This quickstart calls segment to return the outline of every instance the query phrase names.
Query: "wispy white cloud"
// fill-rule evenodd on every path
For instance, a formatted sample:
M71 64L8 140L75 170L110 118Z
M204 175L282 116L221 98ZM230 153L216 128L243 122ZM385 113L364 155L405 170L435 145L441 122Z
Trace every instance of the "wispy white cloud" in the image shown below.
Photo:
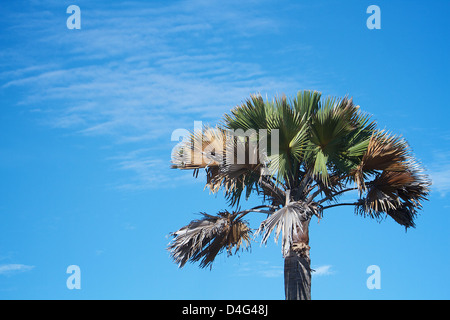
M439 193L439 195L443 197L450 192L450 153L441 150L437 151L431 152L431 160L428 162L426 174L430 176L432 183L431 187L431 191Z
M22 264L2 264L4 265L0 265L0 275L10 275L16 273L24 272L32 270L34 267L35 266L31 266Z
M263 277L268 278L274 278L283 277L284 273L284 271L283 267L279 266L272 266L264 270L259 270L258 273L260 275Z
M239 276L246 276L255 275L266 278L275 278L284 276L284 265L274 265L266 261L257 261L251 264L249 263L244 263L236 266L237 270L236 274ZM324 266L313 267L314 271L312 274L313 277L326 276L334 274L334 272L331 265L322 265Z
M432 184L431 189L437 191L442 197L446 196L446 194L450 192L450 164L446 164L448 165L444 165L439 168L434 169L429 172L432 182Z
M275 278L282 277L284 273L284 265L273 265L267 261L257 261L253 263L244 263L237 266L236 276L257 276L265 278Z
M428 172L427 172L430 176L432 184L431 187L431 191L437 191L441 197L445 197L450 191L450 161L439 161L438 163L433 164Z
M334 272L331 265L325 265L321 266L312 268L314 269L314 272L312 274L313 277L321 276L332 275Z
M158 158L155 154L155 150L150 148L140 148L108 159L114 161L113 167L115 170L126 171L132 173L125 182L119 181L112 188L125 191L134 191L152 189L170 188L182 184L195 183L199 181L204 181L201 175L198 180L192 178L192 172L174 172L169 166L169 160Z
M128 2L83 10L83 28L77 32L71 32L48 23L48 19L59 21L55 14L45 15L45 22L33 21L32 25L24 18L17 25L33 34L37 24L40 32L47 31L37 40L29 40L41 50L33 50L33 57L28 50L18 48L16 55L28 60L35 59L33 68L20 67L2 73L3 90L20 87L26 92L17 103L41 109L47 123L56 127L72 128L83 134L113 136L120 140L127 137L136 140L155 140L172 131L174 125L181 125L187 116L195 114L213 120L254 92L280 92L295 90L303 79L286 76L278 77L266 72L261 64L237 57L235 53L243 46L247 46L246 36L276 32L278 21L260 13L258 8L251 5L244 11L241 3L240 10L230 4L213 4L203 1L181 2L176 5L156 6L149 4ZM57 58L50 64L45 55L50 51L61 52L61 58ZM233 47L226 44L229 38L233 39Z
M8 20L10 30L14 30L22 39L23 47L10 47L4 54L17 63L8 64L0 75L0 91L7 93L20 89L16 103L27 110L44 125L67 130L85 136L101 136L110 138L113 143L137 143L170 147L170 133L177 128L191 128L193 121L216 122L220 116L253 93L273 95L308 87L312 80L300 75L276 75L259 62L245 57L242 52L248 51L251 37L278 33L281 22L253 3L236 6L231 2L215 2L196 0L163 5L138 2L116 2L96 8L82 7L82 29L75 31L54 27L62 22L58 13L61 4L47 2L43 16L22 12L23 19ZM140 157L132 159L117 159L116 167L136 174L134 181L120 185L125 189L150 187L158 182L169 180L166 171L161 171L162 160L154 156ZM59 9L52 10L52 5Z

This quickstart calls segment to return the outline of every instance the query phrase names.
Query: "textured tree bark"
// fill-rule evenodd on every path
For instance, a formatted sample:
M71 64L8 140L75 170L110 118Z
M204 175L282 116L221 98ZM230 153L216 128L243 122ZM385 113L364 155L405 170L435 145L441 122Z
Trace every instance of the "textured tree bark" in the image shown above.
M309 243L309 237L308 232L309 220L303 223L302 227L303 231L293 244L289 253L285 258L284 269L285 291L285 296L286 300L311 300L311 274L309 250L310 250Z

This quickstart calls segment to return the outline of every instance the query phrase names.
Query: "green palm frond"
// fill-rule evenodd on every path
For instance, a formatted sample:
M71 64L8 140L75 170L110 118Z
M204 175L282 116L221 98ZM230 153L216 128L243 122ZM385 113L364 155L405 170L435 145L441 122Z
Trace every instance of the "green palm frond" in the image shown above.
M288 102L285 97L264 102L260 96L253 96L246 103L233 109L230 114L226 114L223 121L225 128L235 130L254 130L258 132L262 129L267 133L266 139L267 143L267 162L268 171L272 177L276 177L281 181L285 181L294 173L302 159L308 143L308 131L307 116L299 113ZM275 136L278 147L278 152L275 152L271 142ZM297 103L299 109L301 105Z
M293 107L296 112L301 116L307 119L311 116L316 113L319 108L319 102L321 98L321 93L317 91L299 91L296 98L292 102Z
M338 171L345 175L360 162L360 158L367 148L368 143L368 139L371 135L374 127L374 123L369 121L369 116L361 113L358 106L353 105L352 99L345 98L340 100L330 97L321 102L316 114L312 115L310 126L311 138L310 136L311 151L308 155L309 161L313 167L313 174L326 185L328 183L329 171Z
M265 129L269 128L268 123L270 121L273 110L270 105L264 102L263 98L259 95L252 95L245 103L231 110L230 114L225 114L223 121L223 126L228 129L234 130L238 129L249 130L254 130Z

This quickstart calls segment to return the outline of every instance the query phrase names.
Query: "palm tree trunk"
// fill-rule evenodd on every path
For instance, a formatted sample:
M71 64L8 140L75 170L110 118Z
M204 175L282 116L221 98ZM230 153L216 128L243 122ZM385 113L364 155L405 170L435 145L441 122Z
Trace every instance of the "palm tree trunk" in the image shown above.
M285 258L284 268L285 296L286 300L311 300L311 274L309 250L310 250L309 243L309 237L308 232L309 220L302 223L303 232L293 244L289 253Z

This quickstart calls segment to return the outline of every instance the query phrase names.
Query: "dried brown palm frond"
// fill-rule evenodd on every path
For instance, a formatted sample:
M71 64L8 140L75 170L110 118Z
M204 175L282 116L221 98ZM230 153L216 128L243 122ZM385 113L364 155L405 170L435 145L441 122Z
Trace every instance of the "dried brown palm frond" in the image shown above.
M368 175L372 174L377 171L405 171L407 168L410 157L411 159L409 147L405 140L395 135L391 135L384 131L376 131L371 137L369 141L367 151L363 156L361 162L352 173L355 182L361 192L366 191L366 186L364 181Z
M253 188L257 185L261 178L264 165L260 160L258 147L254 143L257 138L256 136L244 137L234 135L227 131L226 133L225 148L223 162L216 168L206 168L207 180L206 186L211 192L216 193L222 188L225 192L225 194L231 205L238 205L242 193L245 189L248 197Z
M226 137L223 129L206 127L204 129L193 132L179 144L172 154L172 168L183 169L197 169L210 167L217 167L222 163L225 152L225 145Z
M189 138L182 142L172 155L172 168L185 169L195 169L194 174L200 169L205 169L206 173L206 183L205 187L214 193L223 188L232 205L237 204L241 194L244 189L248 189L247 193L253 188L261 177L261 172L265 165L259 157L261 153L255 142L258 138L257 135L253 135L245 137L236 135L231 131L218 128L210 128L206 127L202 131L198 131L191 134Z
M256 160L251 162L250 159L257 159L257 148L251 148L248 142L242 143L244 158L242 159L238 159L238 150L240 142L239 142L233 137L227 134L224 153L223 160L218 167L207 172L207 185L211 191L216 192L223 186L226 190L233 190L245 186L244 182L247 175L255 175L260 177L262 165Z
M249 248L251 239L251 231L246 222L239 218L237 213L231 213L224 211L215 216L204 213L202 219L195 220L186 226L170 234L174 237L170 243L168 249L172 258L181 268L189 261L193 262L200 261L200 267L204 267L211 266L215 258L221 251L226 250L229 255L235 253L241 248Z
M383 213L389 215L397 222L407 228L415 226L414 221L417 210L422 208L421 202L427 199L430 182L427 176L423 174L419 166L411 160L404 164L407 169L403 171L384 171L375 178L372 182L368 183L368 191L366 197L361 200L356 208L357 212L363 215L367 215L373 218L379 219L383 217Z
M263 233L262 243L267 243L271 233L275 230L275 241L277 241L281 233L282 235L282 250L283 256L287 256L295 239L297 238L302 231L302 223L309 220L313 214L317 214L317 207L312 204L308 204L301 201L297 201L289 203L269 216L267 219L262 222L256 233L257 234Z
M406 229L410 227L415 227L415 223L414 221L417 215L417 210L418 209L407 206L399 206L401 207L391 210L387 210L387 215L388 215L392 218L399 224L405 226Z

